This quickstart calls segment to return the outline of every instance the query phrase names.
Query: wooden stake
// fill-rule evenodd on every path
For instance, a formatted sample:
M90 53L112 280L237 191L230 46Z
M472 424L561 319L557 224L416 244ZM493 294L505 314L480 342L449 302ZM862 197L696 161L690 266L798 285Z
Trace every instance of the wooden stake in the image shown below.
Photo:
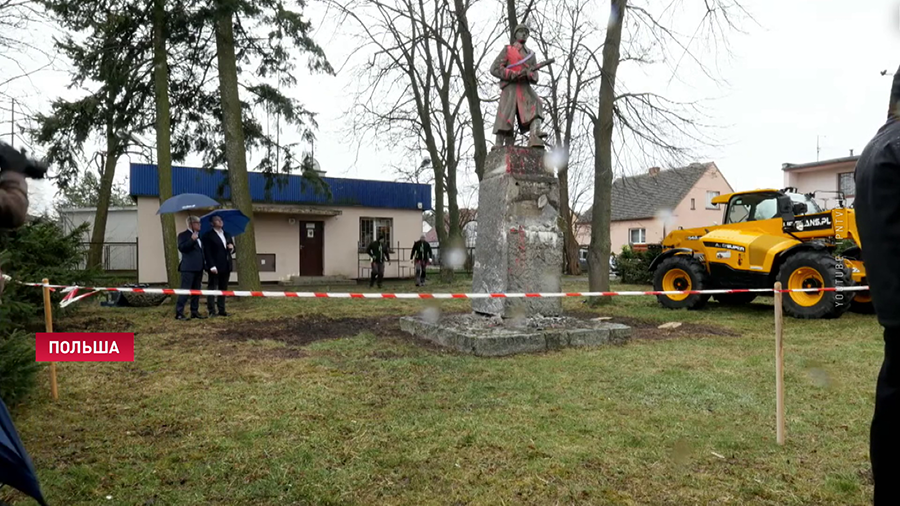
M43 280L43 293L44 305L45 323L46 333L53 333L52 314L52 308L50 295L49 280L45 277ZM58 400L57 375L55 362L50 362L50 369L51 393L53 400Z
M775 320L776 365L776 401L777 441L779 445L784 445L785 437L784 398L783 369L783 296L781 292L782 286L781 282L776 282L774 296Z

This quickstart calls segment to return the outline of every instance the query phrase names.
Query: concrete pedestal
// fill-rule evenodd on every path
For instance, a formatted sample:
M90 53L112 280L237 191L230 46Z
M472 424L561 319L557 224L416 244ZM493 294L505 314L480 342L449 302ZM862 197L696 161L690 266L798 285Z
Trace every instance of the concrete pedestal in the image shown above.
M563 235L559 225L559 198L558 181L553 171L544 166L545 150L520 147L504 147L490 151L486 159L485 174L479 190L478 230L474 258L473 293L518 293L559 292L563 257ZM530 316L560 316L562 311L561 298L525 298L497 299L472 299L472 308L476 313L507 318Z

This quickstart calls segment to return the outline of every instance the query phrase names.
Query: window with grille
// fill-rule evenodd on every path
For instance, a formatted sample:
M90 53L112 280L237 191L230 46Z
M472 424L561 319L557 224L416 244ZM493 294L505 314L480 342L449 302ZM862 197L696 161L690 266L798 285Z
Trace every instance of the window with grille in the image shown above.
M855 196L855 180L853 172L845 172L838 175L839 179L838 184L838 188L843 194L844 198L851 198Z
M392 238L393 222L392 218L360 218L360 224L359 249L364 250L382 234L385 238L385 242L389 247L392 243Z

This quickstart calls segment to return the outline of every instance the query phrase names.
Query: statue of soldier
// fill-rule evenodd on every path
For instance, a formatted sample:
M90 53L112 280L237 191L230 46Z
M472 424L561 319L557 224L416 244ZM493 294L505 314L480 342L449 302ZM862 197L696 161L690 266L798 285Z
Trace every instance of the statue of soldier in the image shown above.
M500 80L501 92L497 114L493 130L496 136L496 147L513 145L516 125L521 133L529 133L528 146L544 148L543 138L548 135L540 130L543 117L542 103L530 84L538 82L538 72L532 69L537 63L536 54L524 46L530 31L527 26L520 24L514 29L515 41L504 48L491 65L491 74Z

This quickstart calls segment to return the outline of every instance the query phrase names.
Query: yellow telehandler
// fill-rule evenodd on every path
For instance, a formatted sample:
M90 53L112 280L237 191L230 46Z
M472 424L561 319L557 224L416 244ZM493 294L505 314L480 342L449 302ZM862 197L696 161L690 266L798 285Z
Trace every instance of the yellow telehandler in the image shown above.
M715 289L772 288L777 280L787 289L832 288L865 285L866 280L854 209L843 206L843 199L836 209L823 210L814 199L814 195L798 193L795 188L765 189L732 193L716 197L712 202L725 205L722 225L672 231L662 242L662 252L652 261L654 291L681 291ZM782 300L785 313L795 318L810 319L838 317L848 310L864 313L873 312L869 291L786 292ZM709 294L663 294L656 297L663 307L678 309L700 309L711 299ZM746 304L755 299L758 293L744 292L712 295L719 302L725 304ZM841 241L852 241L852 246L836 256L836 250Z

